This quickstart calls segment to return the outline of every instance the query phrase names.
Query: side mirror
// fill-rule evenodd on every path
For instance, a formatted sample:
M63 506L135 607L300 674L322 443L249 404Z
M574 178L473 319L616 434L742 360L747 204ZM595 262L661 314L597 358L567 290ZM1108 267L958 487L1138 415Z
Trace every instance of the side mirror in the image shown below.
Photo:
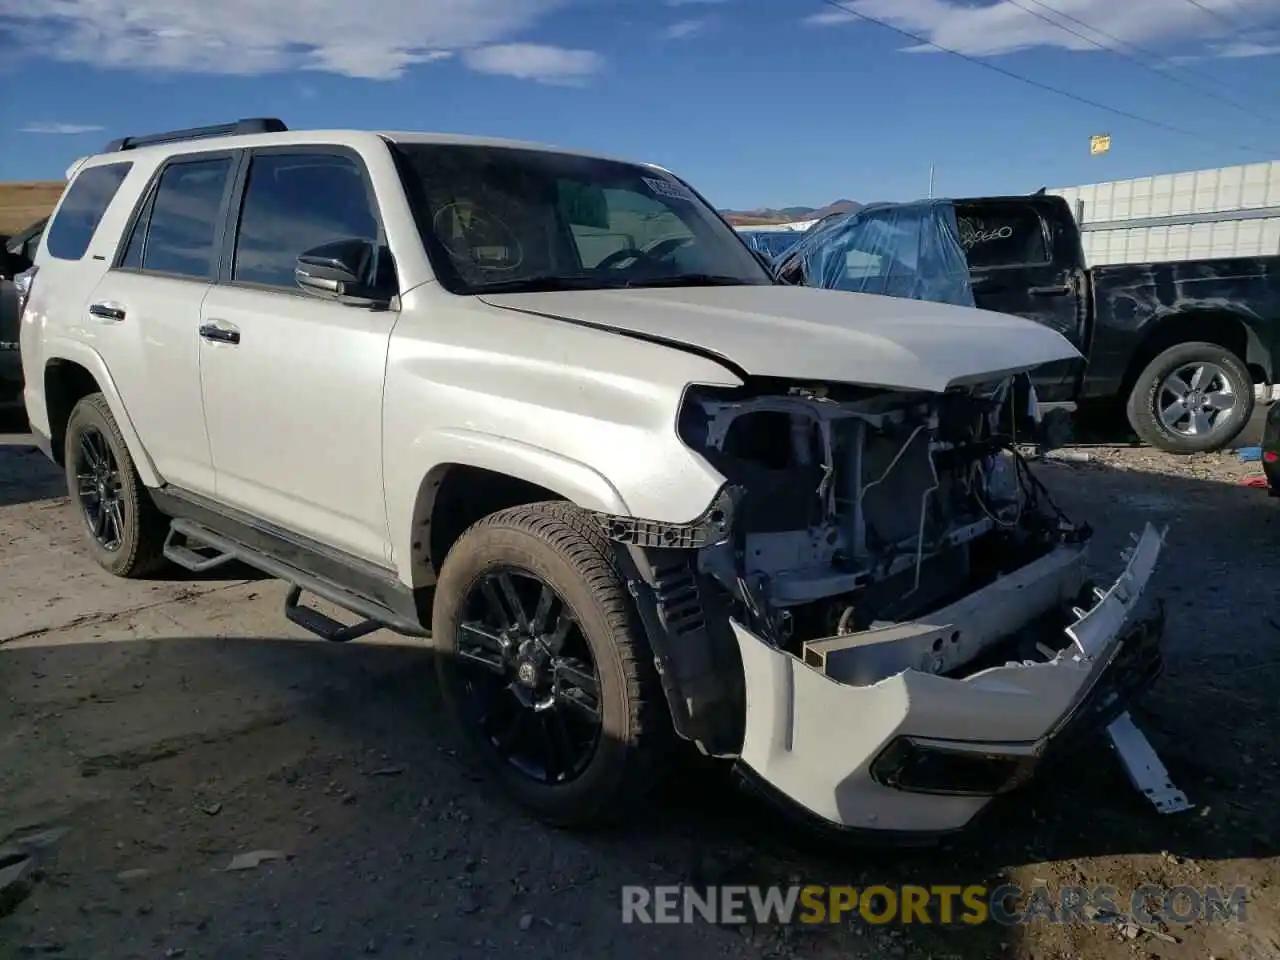
M390 298L373 289L369 281L377 254L375 244L367 240L350 238L330 242L310 249L298 256L295 267L295 281L302 290L356 305L369 305Z

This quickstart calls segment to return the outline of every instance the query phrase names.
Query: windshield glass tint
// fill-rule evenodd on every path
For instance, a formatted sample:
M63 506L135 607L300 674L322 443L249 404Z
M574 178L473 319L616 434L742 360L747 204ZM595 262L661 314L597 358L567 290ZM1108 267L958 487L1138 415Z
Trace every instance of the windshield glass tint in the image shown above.
M675 178L656 170L626 163L527 149L467 145L397 144L402 170L429 256L442 283L455 293L560 289L599 289L645 285L771 284L768 273L728 225Z

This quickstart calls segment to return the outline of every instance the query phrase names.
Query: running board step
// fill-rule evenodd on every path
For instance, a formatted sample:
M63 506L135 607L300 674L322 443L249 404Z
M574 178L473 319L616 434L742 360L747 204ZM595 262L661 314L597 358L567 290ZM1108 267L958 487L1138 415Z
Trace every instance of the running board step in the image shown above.
M351 625L345 625L321 612L312 608L300 605L302 590L301 586L293 585L287 595L284 604L285 617L291 622L326 641L340 643L357 639L385 627L382 622L372 619L367 619Z
M225 552L207 553L202 551L217 550L202 543L192 541L188 535L171 525L163 549L163 554L168 560L189 571L198 573L207 571L223 565L235 559L234 554Z
M303 570L277 557L255 549L191 520L178 517L172 521L170 539L174 541L176 557L171 557L178 565L187 566L178 557L189 560L179 549L187 551L197 562L215 565L234 558L270 576L287 582L292 587L285 601L285 617L299 626L327 640L345 642L383 628L408 636L419 637L430 635L428 631L382 604ZM350 626L342 624L320 612L298 604L304 590L362 618L360 623ZM188 543L216 553L212 558L197 554ZM170 556L167 541L166 556Z

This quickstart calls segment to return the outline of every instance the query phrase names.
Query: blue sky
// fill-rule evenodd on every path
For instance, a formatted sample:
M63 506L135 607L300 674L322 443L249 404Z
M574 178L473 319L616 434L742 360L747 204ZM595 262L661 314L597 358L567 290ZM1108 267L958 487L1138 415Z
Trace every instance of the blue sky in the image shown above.
M1032 88L950 55L913 50L913 41L815 0L247 0L0 0L0 69L22 81L0 105L0 180L51 179L112 137L251 116L278 116L291 126L440 130L533 139L660 163L687 177L720 207L820 205L842 196L865 201L924 196L933 162L938 196L1009 192L1280 158L1280 0L847 0L849 8L1045 84L1195 133L1194 137L1159 129ZM1089 136L1111 133L1111 153L1091 158ZM1113 51L1118 48L1159 68L1146 70Z

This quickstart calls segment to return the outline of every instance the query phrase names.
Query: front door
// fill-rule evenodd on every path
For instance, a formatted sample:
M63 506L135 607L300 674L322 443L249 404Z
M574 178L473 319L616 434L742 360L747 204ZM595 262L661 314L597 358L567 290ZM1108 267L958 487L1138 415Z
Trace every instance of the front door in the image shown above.
M956 203L957 225L969 264L974 298L979 308L1021 316L1056 330L1083 353L1087 314L1087 296L1078 259L1058 249L1069 237L1053 222L1051 204L1040 205L1031 197ZM1083 360L1067 360L1046 364L1031 373L1038 397L1046 402L1075 400L1076 383L1083 369Z
M381 230L363 162L353 153L336 148L280 148L251 151L231 259L204 301L200 323L201 375L218 501L366 561L385 565L391 557L382 477L382 395L389 338L398 315L395 311L346 306L305 293L294 283L296 257L312 247L341 238L379 239Z

